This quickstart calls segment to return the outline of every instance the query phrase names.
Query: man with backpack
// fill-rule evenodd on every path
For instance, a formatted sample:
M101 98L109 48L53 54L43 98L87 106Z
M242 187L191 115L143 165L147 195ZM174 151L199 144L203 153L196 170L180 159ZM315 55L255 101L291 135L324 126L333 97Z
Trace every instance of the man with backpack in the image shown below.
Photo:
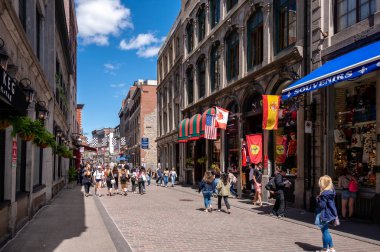
M284 180L284 176L286 175L286 169L281 169L280 167L276 167L275 175L274 179L272 182L273 184L274 182L274 186L272 186L275 192L275 199L276 199L274 207L273 207L271 215L275 215L279 218L280 218L284 217L285 211L285 203L284 190L287 185L289 185L290 181ZM270 180L268 184L272 183Z

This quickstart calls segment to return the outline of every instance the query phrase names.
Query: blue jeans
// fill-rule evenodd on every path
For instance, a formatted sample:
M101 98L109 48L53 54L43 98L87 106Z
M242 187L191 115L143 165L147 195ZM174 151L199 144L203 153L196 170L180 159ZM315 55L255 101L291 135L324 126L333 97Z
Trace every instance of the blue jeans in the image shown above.
M321 229L322 234L323 248L324 249L332 248L334 247L331 235L328 228L329 223L326 223Z
M171 176L171 180L172 186L174 186L176 178L175 176Z
M230 189L231 194L236 197L239 196L237 194L233 188L232 184L231 186Z
M145 176L147 177L147 182L149 187L151 181L151 177L149 175Z
M164 183L166 187L168 183L168 176L164 176Z
M204 202L205 207L207 210L210 206L212 202L211 198L212 196L212 192L203 192Z

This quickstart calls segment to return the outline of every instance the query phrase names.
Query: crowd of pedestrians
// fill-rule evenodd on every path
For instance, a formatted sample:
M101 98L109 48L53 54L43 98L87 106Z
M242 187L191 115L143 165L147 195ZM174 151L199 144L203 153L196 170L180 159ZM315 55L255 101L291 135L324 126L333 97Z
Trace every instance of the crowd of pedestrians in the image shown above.
M149 186L152 174L150 169L147 170L143 167L139 167L130 169L128 165L109 163L110 164L96 165L86 164L78 173L78 181L84 188L84 195L87 197L92 195L89 188L94 187L94 195L101 197L101 188L107 188L107 196L113 196L117 194L124 196L128 196L128 187L131 183L131 192L134 193L145 194L146 192L145 183ZM137 189L138 186L138 193Z
M100 189L107 186L107 196L112 196L116 194L128 196L128 187L131 183L131 193L138 193L142 195L146 193L146 185L149 186L152 179L156 179L157 186L168 187L170 182L172 187L175 186L177 175L175 168L170 171L167 167L162 171L160 164L154 173L151 169L146 169L143 167L138 167L131 169L127 165L110 163L103 166L92 166L88 164L81 170L77 180L84 186L84 194L86 197L90 196L90 189L93 185L95 189L95 195L102 196ZM231 207L229 203L229 196L237 197L236 187L237 179L230 169L227 173L221 173L213 170L211 171L206 171L199 185L199 193L203 194L204 212L212 213L214 209L212 205L212 197L217 197L217 207L216 211L222 211L222 199L226 207L226 213L231 214ZM317 197L317 205L315 217L315 225L321 230L323 247L322 251L335 252L332 237L329 231L329 225L340 225L337 210L335 204L335 192L332 180L329 176L325 175L319 179L320 192ZM269 180L265 187L275 199L275 203L272 209L271 215L280 218L285 217L285 201L284 190L292 186L290 182L285 178L286 170L276 167L275 172L275 176ZM343 174L339 179L339 187L347 190L342 197L342 216L346 219L348 204L348 216L351 217L353 212L353 204L356 194L352 192L353 183L357 181L354 176ZM262 163L250 165L249 179L253 193L253 203L262 206Z

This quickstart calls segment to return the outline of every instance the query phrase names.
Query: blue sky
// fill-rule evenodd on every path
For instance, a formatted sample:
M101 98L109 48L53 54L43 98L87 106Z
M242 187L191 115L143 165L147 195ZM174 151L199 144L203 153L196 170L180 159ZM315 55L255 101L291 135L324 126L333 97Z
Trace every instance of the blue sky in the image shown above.
M118 113L121 107L122 100L126 95L132 83L139 79L156 79L156 68L157 52L180 10L180 0L76 0L76 4L79 34L78 39L78 54L77 79L78 93L77 102L85 105L82 118L84 133L88 133L87 137L91 138L91 131L105 127L115 127L119 122Z

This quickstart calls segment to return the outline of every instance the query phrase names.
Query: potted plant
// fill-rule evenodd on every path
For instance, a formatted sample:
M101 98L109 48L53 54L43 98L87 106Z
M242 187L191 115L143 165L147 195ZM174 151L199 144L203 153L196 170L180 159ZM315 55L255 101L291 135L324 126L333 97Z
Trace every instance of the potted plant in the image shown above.
M69 182L71 182L76 181L77 177L77 172L75 168L71 167L70 167L68 171L68 176Z
M54 135L48 131L43 127L39 129L38 128L37 134L36 134L34 139L33 142L34 143L38 146L42 148L45 148L49 146L51 147L55 147L56 143L54 137Z
M29 141L33 140L36 134L41 127L43 127L40 121L34 121L28 117L22 116L24 117L14 117L12 121L13 127L12 136L18 135L21 139L25 141Z

